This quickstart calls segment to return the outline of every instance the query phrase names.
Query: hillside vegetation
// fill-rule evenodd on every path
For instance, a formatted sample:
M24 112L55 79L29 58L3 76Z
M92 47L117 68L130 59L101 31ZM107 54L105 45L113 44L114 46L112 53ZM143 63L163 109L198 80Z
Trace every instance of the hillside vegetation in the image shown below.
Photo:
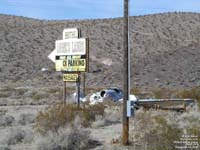
M114 19L80 20L53 21L29 19L28 18L4 15L0 15L0 80L1 86L9 84L13 84L17 86L45 86L62 85L62 80L61 73L55 72L54 65L47 57L50 52L55 48L55 40L62 40L62 32L64 28L70 28L75 27L80 28L82 37L89 37L90 41L89 45L90 49L90 69L86 76L87 87L122 86L123 54L123 18ZM130 17L131 68L131 82L132 86L152 88L187 88L200 86L200 13L166 13L162 14L150 15L134 17ZM43 72L40 70L45 67L50 71Z

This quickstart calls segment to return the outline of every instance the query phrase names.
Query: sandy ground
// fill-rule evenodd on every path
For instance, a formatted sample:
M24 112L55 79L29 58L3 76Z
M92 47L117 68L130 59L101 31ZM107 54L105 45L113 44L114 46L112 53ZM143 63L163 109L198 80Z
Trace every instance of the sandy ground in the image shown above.
M91 131L91 135L93 139L97 139L96 140L106 144L111 143L111 141L120 137L121 136L122 128L122 124L121 123L115 124L99 128L89 130Z
M18 121L21 114L36 114L43 109L49 105L42 105L34 106L26 105L24 106L1 106L0 108L1 112L6 112L6 115L12 116L15 118L15 122L12 126L6 127L0 127L0 135L4 135L5 136L0 136L0 140L9 133L9 131L13 129L13 128L17 128L20 127L24 129L28 129L34 131L33 127L34 125L35 124L30 124L23 126L18 124L17 121ZM91 139L97 141L101 144L94 149L97 150L102 148L111 144L112 140L116 140L116 139L120 138L122 129L122 125L121 123L117 123L115 124L107 125L102 127L92 128L88 128L91 134ZM19 144L11 146L11 149L14 150L25 150L30 149L33 145L22 143L24 144Z

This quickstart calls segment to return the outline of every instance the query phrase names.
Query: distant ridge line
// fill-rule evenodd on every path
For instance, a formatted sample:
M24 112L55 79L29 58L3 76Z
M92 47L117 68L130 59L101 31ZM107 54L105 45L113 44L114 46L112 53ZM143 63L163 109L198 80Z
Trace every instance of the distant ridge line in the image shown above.
M60 21L58 22L67 21L74 22L81 21L85 21L100 20L108 20L123 19L123 17L122 16L113 18L112 17L110 18L91 18L75 19L57 19L59 20L51 19L41 19L28 17L24 16L9 14L0 14L0 18L2 16L14 17L18 17L26 19L34 20L39 21ZM187 12L183 11L182 13L182 11L178 12L175 11L171 12L167 12L155 13L151 14L137 15L129 16L132 17L136 17L134 18L143 17L151 16L160 15L164 15L179 14L195 14L200 15L200 12Z

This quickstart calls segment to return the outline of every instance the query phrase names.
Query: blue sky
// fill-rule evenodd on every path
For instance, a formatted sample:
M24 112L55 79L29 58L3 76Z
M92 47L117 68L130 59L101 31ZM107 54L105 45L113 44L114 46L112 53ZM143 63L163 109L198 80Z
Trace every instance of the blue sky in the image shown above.
M0 0L0 14L9 14L34 18L52 20L71 19L80 19L103 18L108 18L123 17L123 0ZM168 12L180 11L189 12L200 12L200 0L130 0L130 15L140 15L157 13Z

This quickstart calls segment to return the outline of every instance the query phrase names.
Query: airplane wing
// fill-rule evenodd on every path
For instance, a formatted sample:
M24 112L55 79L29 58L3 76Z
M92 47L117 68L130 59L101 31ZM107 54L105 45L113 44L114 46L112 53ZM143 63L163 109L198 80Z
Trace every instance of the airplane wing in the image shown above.
M189 99L139 99L135 102L137 106L141 106L145 108L151 108L168 109L173 109L177 110L181 109L185 109L185 107L191 104L194 104L195 102L195 100Z

